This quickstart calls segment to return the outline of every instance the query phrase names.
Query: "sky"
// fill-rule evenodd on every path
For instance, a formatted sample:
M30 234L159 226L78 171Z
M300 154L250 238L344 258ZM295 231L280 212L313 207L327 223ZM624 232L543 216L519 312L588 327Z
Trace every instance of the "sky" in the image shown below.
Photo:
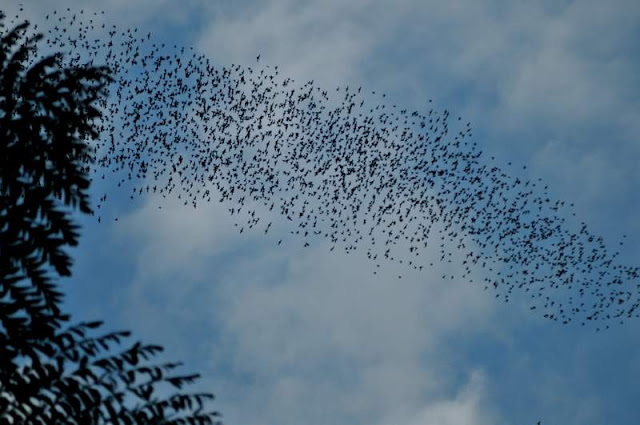
M214 392L225 423L254 425L293 424L457 425L522 424L630 425L638 423L640 347L637 343L638 318L600 333L592 327L566 326L543 319L518 302L504 303L483 288L460 279L443 281L444 264L417 272L397 264L384 264L376 274L363 249L348 253L329 250L330 242L320 239L307 248L290 235L286 221L278 221L267 235L260 228L239 232L225 205L211 203L188 209L178 199L146 197L132 200L112 188L115 200L105 206L110 220L80 219L84 234L75 255L74 276L61 283L67 295L66 306L76 319L105 319L107 327L131 329L137 338L165 346L167 360L183 360L188 369L202 373L200 387ZM640 228L635 216L640 206L640 72L640 4L636 1L573 1L377 0L151 1L48 1L25 0L22 16L44 27L44 15L53 8L105 12L100 19L124 28L135 26L157 37L196 49L218 65L254 65L259 53L261 63L279 67L281 74L328 88L350 85L385 93L387 102L423 112L429 99L473 124L473 140L506 169L518 170L526 178L543 179L553 197L574 203L578 217L614 246L627 234L621 259L634 266L640 253ZM18 12L19 2L11 0L3 7L9 17Z

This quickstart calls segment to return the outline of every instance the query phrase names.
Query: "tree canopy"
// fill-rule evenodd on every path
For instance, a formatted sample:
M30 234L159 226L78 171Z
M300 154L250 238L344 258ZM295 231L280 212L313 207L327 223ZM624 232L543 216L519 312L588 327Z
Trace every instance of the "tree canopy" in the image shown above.
M209 393L181 391L198 379L198 374L175 374L181 363L172 362L156 363L154 358L163 350L161 346L136 342L126 348L121 348L130 332L124 331L95 334L102 321L87 321L71 324L70 315L64 313L61 305L63 294L56 283L57 278L71 275L72 259L64 248L77 245L80 233L72 215L77 210L85 214L91 213L89 190L90 183L89 172L93 156L87 142L99 136L100 102L104 101L111 78L108 67L62 65L62 55L57 53L40 60L34 60L41 34L27 34L29 24L25 22L1 33L0 49L0 424L217 424L218 412L206 410L206 403L214 397ZM0 24L5 16L0 11Z

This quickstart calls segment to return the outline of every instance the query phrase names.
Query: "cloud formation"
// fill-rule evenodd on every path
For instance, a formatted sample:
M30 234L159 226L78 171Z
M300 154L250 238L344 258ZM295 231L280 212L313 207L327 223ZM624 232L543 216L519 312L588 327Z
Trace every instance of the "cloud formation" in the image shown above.
M451 366L441 348L449 333L463 334L486 331L491 321L491 302L478 287L460 282L445 282L438 275L442 269L427 273L411 273L400 266L385 268L373 276L371 263L360 254L330 253L328 242L320 241L311 247L298 249L299 240L292 238L276 249L278 233L266 236L260 231L249 231L245 238L226 238L230 223L210 219L225 215L219 206L192 210L165 205L161 214L149 206L125 220L125 226L141 237L138 276L130 288L130 313L133 323L140 323L142 317L154 317L153 326L159 334L191 322L190 306L206 319L200 324L218 337L215 346L209 347L212 366L226 365L219 393L222 400L228 397L227 412L234 422L267 423L382 423L389 420L442 417L455 422L485 409L480 396L479 376L470 368L471 387L453 382Z

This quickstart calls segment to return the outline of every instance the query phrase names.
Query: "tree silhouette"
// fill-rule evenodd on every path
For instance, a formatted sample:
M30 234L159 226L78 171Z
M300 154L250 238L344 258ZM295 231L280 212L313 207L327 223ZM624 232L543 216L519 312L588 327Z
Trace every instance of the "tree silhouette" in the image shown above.
M91 213L87 191L89 184L86 166L91 157L84 139L98 136L93 121L101 115L95 105L97 99L102 95L109 78L106 68L88 68L65 69L60 67L61 55L52 55L32 65L29 62L42 35L31 36L23 40L28 24L23 22L2 38L0 88L0 109L2 114L0 121L2 174L0 178L2 214L0 218L0 268L3 285L3 324L11 341L3 341L2 350L21 350L16 344L33 332L33 337L49 335L64 317L59 309L62 295L53 282L49 266L60 276L70 276L71 257L62 248L77 245L79 235L77 226L72 221L68 210L75 207L84 213Z
M72 260L64 248L78 244L79 229L70 216L76 209L85 214L92 213L88 192L90 181L88 174L93 157L87 142L99 136L98 123L101 116L100 102L105 98L111 78L107 67L82 66L64 67L61 54L54 54L38 61L33 60L41 34L27 36L28 22L2 33L0 47L0 424L216 424L217 412L205 411L205 403L214 397L208 393L170 393L192 383L199 375L176 375L174 371L181 363L153 363L153 359L163 348L138 342L125 349L119 348L130 332L115 332L99 335L93 333L102 323L97 321L68 325L70 317L61 310L62 293L55 283L55 278L70 275ZM0 11L0 30L5 15Z

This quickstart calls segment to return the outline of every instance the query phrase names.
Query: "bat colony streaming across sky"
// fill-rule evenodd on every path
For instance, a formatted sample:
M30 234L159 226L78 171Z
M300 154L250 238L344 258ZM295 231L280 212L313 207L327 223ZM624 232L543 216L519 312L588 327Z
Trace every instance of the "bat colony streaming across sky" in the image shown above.
M508 301L514 290L530 298L530 308L557 322L595 323L596 328L639 315L640 268L621 265L602 238L590 232L585 223L572 225L573 206L550 198L544 184L519 178L501 169L471 141L471 127L446 111L437 111L429 100L425 112L410 111L385 103L360 87L321 88L311 81L301 85L280 75L277 67L263 66L258 53L255 65L219 67L192 49L167 44L135 29L120 30L93 14L69 11L47 15L46 43L51 50L66 52L65 61L70 66L88 63L111 66L115 80L105 107L102 136L96 146L95 178L119 177L118 187L130 179L135 194L177 195L185 205L197 206L200 201L227 202L231 214L244 215L247 227L263 226L266 233L272 223L261 224L260 211L267 209L281 213L306 246L320 235L348 252L361 247L378 268L383 261L396 261L420 270L433 264L424 253L435 248L442 263L460 259L455 278L470 281L482 271L482 286L496 290L496 296ZM101 196L96 215L106 198Z

